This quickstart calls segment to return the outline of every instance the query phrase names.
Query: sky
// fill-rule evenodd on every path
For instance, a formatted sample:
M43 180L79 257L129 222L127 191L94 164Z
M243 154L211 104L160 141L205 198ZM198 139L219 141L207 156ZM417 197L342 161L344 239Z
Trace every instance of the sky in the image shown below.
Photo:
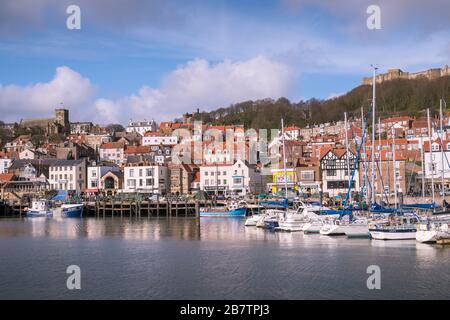
M343 94L360 84L362 77L371 75L371 64L378 65L380 73L392 68L413 72L450 64L450 0L438 0L221 0L0 0L0 121L12 122L27 118L50 117L56 107L64 106L70 110L71 121L90 121L102 124L116 123L127 124L129 120L152 119L159 121L171 120L198 108L206 111L247 100L286 97L292 101L313 98L325 99ZM68 5L77 5L81 12L81 30L69 30L66 25ZM369 5L379 5L381 29L371 30L367 27Z

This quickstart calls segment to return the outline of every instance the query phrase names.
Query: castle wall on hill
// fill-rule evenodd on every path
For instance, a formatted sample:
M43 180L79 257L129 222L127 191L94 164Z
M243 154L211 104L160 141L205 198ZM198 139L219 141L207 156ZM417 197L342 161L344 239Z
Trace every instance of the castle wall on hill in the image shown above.
M450 67L447 65L442 68L435 68L424 71L413 73L405 72L400 69L391 69L386 73L377 75L376 79L376 83L380 83L393 80L400 79L412 80L420 78L425 78L431 80L446 76L450 76ZM372 85L372 77L364 77L362 83L364 85Z

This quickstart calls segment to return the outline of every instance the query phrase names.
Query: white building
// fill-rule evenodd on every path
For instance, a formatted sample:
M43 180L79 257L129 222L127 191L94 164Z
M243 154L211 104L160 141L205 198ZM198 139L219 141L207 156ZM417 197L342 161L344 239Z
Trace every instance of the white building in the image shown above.
M178 144L178 137L176 136L167 136L153 135L150 135L142 137L142 145L145 146L153 146L157 145L172 146Z
M443 152L441 152L441 148L440 141L438 140L432 142L431 147L431 151L430 153L429 142L424 143L424 156L425 178L429 183L433 177L435 184L440 186L442 182L442 173L444 176L444 184L448 187L448 182L450 178L450 140L444 140L443 148Z
M0 158L0 174L7 173L10 166L12 162L13 161L9 158Z
M103 189L102 180L101 178L109 171L114 172L119 172L120 168L117 166L108 166L92 165L94 166L89 166L87 169L87 189L88 189L92 192L94 192Z
M227 194L237 194L244 195L248 193L254 193L254 194L262 192L265 186L260 173L255 166L249 164L241 160L237 160L234 164L228 164L206 165L200 166L200 189L210 193Z
M112 162L118 165L122 164L123 163L125 159L124 152L124 145L123 143L113 142L108 142L110 143L105 143L100 146L100 161L105 161Z
M158 126L154 120L150 121L143 121L133 122L131 119L125 131L130 133L135 132L141 135L142 136L144 136L146 132L153 132L157 131Z
M51 189L58 190L68 190L73 191L80 192L84 191L86 183L86 164L84 159L79 160L57 160L52 163L49 168L49 177L48 181Z
M142 192L156 194L165 194L168 189L168 170L166 166L156 165L137 164L135 165L129 165L124 167L124 181L123 192Z

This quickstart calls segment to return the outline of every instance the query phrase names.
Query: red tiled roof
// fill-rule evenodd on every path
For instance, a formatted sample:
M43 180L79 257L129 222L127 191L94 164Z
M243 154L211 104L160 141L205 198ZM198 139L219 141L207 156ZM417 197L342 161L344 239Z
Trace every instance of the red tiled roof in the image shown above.
M106 143L103 143L100 147L100 149L120 149L124 148L124 143L120 142L110 142Z
M127 146L127 147L125 150L125 154L129 155L130 154L137 154L150 153L151 149L149 146Z
M0 174L0 182L2 183L6 182L10 182L10 181L14 180L15 176L13 173L2 173L4 174Z

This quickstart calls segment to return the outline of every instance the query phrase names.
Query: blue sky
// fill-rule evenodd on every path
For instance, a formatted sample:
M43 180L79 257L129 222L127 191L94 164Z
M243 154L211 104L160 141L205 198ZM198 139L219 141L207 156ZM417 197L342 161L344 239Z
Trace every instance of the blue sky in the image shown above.
M61 102L70 109L73 121L91 120L99 123L126 122L131 118L153 118L158 121L172 119L187 111L210 110L244 100L284 96L295 101L314 97L323 99L344 93L360 84L362 76L370 75L370 63L378 64L382 73L391 67L413 71L450 64L450 2L446 0L421 1L417 0L258 0L209 0L178 1L174 0L111 0L107 1L67 0L16 1L0 0L0 106L3 121L18 121L22 118L49 116ZM72 3L81 7L81 30L67 30L65 9ZM381 30L370 30L366 27L367 7L375 3L381 7Z

